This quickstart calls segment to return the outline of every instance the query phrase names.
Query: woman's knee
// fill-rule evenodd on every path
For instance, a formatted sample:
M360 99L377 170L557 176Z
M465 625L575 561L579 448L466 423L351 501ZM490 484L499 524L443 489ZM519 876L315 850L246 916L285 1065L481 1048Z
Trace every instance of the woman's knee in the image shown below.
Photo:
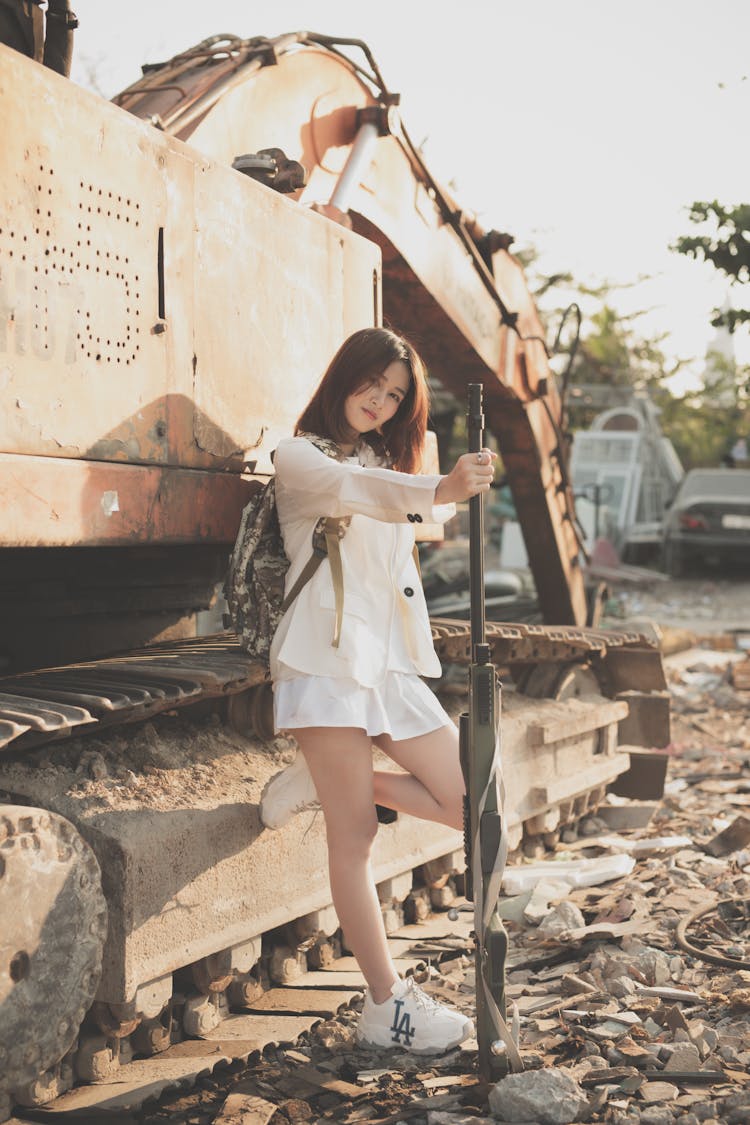
M353 860L369 860L378 829L377 818L374 807L359 817L350 817L326 816L327 839L329 851Z

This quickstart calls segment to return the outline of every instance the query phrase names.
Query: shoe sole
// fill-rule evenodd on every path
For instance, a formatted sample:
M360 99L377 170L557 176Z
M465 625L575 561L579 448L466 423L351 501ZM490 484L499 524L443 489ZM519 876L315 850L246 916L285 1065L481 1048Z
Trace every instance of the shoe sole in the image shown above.
M265 785L262 790L258 806L259 815L262 826L270 830L277 830L292 819L293 814L289 815L286 820L274 823L269 823L264 820L262 810L263 804L272 785L279 775L275 774Z
M440 1047L414 1048L397 1043L387 1044L380 1044L363 1038L355 1037L356 1044L364 1048L383 1051L388 1050L404 1050L414 1055L434 1055L441 1054L453 1049L472 1037L474 1033L473 1025L453 1041Z
M266 783L262 791L258 804L259 817L264 828L274 831L278 830L291 821L294 817L307 809L311 811L321 808L319 803L311 803L298 810L291 812L284 820L273 823L269 823L264 820L262 810L263 803L273 783L279 775L277 773Z

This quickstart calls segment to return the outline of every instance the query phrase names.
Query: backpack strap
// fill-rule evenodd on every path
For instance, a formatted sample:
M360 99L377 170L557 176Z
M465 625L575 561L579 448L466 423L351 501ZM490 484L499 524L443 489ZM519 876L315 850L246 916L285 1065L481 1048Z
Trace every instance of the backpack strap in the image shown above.
M325 557L328 557L333 584L335 604L335 623L332 647L338 648L343 624L344 598L344 583L340 544L352 518L348 517L320 517L313 532L313 553L291 589L282 604L282 613L286 612L304 587L311 579ZM341 452L338 446L330 439L321 438L316 435L304 434L319 450L334 459L341 459ZM421 570L416 542L413 549L413 557L421 581Z
M342 528L340 520L335 518L327 518L325 522L325 538L334 591L335 605L335 625L332 646L338 649L340 640L343 619L344 597L344 584L340 545L340 541L348 523Z
M333 581L335 604L335 624L332 645L338 649L343 622L344 592L343 569L340 548L340 541L349 525L351 517L320 517L314 529L312 539L312 553L301 573L282 603L282 613L285 613L320 566L324 558L328 557ZM320 451L335 460L343 460L340 448L332 439L323 438L317 435L305 433L297 436L304 436Z
M282 613L285 613L321 564L323 556L319 555L314 552L311 556L292 588L282 602Z

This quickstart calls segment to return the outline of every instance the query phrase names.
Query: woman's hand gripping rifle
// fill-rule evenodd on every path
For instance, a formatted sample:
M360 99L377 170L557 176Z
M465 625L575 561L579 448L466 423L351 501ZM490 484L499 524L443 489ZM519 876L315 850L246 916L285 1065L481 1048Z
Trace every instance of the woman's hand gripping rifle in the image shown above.
M466 895L474 904L477 1031L480 1075L487 1080L496 1080L509 1072L524 1069L516 1043L517 1039L505 1022L505 966L508 938L496 909L507 853L507 840L503 828L503 791L500 764L500 691L495 667L490 661L490 648L485 637L483 496L479 494L470 498L470 575L472 660L469 673L469 712L460 716L460 759L465 782L464 827L466 866ZM484 423L481 384L469 384L468 434L470 452L482 457Z

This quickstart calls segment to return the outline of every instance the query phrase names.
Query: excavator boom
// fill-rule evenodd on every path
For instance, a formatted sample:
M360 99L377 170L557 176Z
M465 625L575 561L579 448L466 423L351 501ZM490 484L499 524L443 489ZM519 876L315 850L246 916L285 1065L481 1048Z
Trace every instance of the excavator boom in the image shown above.
M468 382L482 382L488 428L497 441L521 525L544 620L551 624L586 625L587 607L568 471L562 406L548 361L544 331L519 264L508 249L512 238L497 231L483 231L474 217L463 211L431 174L398 113L399 96L388 89L368 48L360 41L300 32L269 40L220 38L200 45L161 67L149 67L143 79L114 99L123 108L158 125L219 162L231 164L241 155L274 149L306 170L307 183L292 194L297 202L343 222L379 246L382 254L382 316L388 325L410 337L427 360L430 374L462 402Z

